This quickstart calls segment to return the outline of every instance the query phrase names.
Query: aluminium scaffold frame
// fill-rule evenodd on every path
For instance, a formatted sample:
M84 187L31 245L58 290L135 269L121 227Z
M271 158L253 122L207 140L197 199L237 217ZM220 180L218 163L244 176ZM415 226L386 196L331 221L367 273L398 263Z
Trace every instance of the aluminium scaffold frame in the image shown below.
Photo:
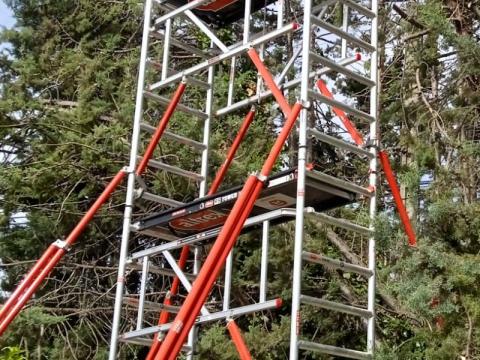
M299 101L300 117L298 128L298 170L296 209L280 209L259 217L245 220L249 223L263 223L263 229L259 303L247 309L229 309L232 265L232 256L230 251L226 261L224 287L223 312L211 314L203 307L195 323L202 323L217 318L230 319L237 314L277 307L279 300L267 301L268 237L270 222L280 212L289 213L295 220L295 242L292 293L292 319L300 319L301 303L309 303L339 311L348 312L366 317L368 322L367 339L367 351L362 355L328 346L308 343L299 340L301 321L292 321L290 340L290 359L298 359L299 349L317 350L333 354L370 357L374 348L375 243L371 230L317 213L324 222L369 234L369 262L367 270L342 265L347 270L360 272L368 277L368 306L366 310L354 310L309 299L301 294L302 262L315 257L305 255L303 249L304 213L315 214L314 210L304 208L305 170L307 166L307 136L316 136L327 143L368 156L370 163L369 187L370 217L374 218L376 210L376 198L375 194L378 140L376 71L371 71L369 79L346 67L360 59L357 54L347 58L347 47L349 43L371 52L371 68L376 70L376 2L370 9L350 1L341 2L347 15L350 7L371 19L371 42L366 42L348 33L348 15L344 17L342 30L312 14L312 0L305 0L301 44L275 80L264 65L262 57L265 44L289 32L296 32L298 27L295 23L284 25L283 1L278 2L278 19L277 28L256 36L250 33L250 13L251 1L247 0L245 4L243 42L227 47L192 11L207 1L194 0L176 9L166 2L147 0L145 6L144 33L142 46L130 166L134 166L137 158L137 141L142 119L142 104L144 96L155 97L153 92L182 80L193 84L201 82L193 76L208 68L207 98L212 96L214 65L230 59L231 67L227 106L214 111L208 99L205 113L204 152L205 156L202 160L201 180L199 197L206 195L206 188L209 127L213 118L225 115L273 97L287 118L292 110L282 92L300 87ZM115 310L112 332L110 359L116 358L118 340L149 344L144 336L159 333L179 324L162 322L156 327L142 328L146 275L148 271L148 257L160 254L164 256L186 289L192 294L192 286L181 269L185 262L184 251L177 265L168 250L210 239L221 233L220 229L153 247L127 257L128 237L132 227L130 203L127 191L125 222L121 250ZM308 112L312 101L318 101L356 116L366 118L370 123L369 149L360 147L307 127ZM169 59L171 48L177 45L185 48L185 44L179 44L172 34L172 25L177 17L187 17L209 38L216 53L198 64L178 72L169 73ZM311 79L334 70L371 88L370 110L368 114L333 99L332 95L314 91L310 85ZM120 315L122 306L124 278L127 260L143 259L142 277L136 330L119 336ZM235 64L239 56L249 55L259 72L257 93L249 98L234 103ZM342 38L342 58L338 63L312 52L309 45L313 26L318 26ZM147 87L144 83L147 59L148 39L153 31L157 31L162 23L166 29L158 31L164 42L161 79ZM286 76L301 55L300 77L284 82ZM178 344L155 356L151 352L148 358L163 359L174 358ZM183 347L189 359L193 357L195 331L191 330L188 345ZM157 5L166 12L151 23L153 5ZM163 342L168 341L170 332L161 344L157 336L153 347L161 352ZM315 72L310 70L312 60L324 66ZM194 53L206 56L202 50L187 48ZM179 284L176 278L173 287L175 293ZM197 112L192 109L186 109L192 116ZM246 354L239 351L241 358L249 358ZM132 179L131 194L134 190L134 179ZM255 47L260 47L260 55L256 52ZM199 271L197 262L194 273ZM172 306L166 301L164 307ZM218 186L214 181L214 192ZM264 90L263 82L268 89Z
M55 241L14 292L0 312L0 336L52 269L77 239L100 207L127 175L127 186L109 359L117 358L119 342L152 346L147 359L174 359L182 348L193 360L197 335L194 325L223 319L242 360L252 358L233 319L241 315L281 307L282 299L267 299L268 280L268 255L270 226L278 219L291 218L295 223L290 344L290 360L298 360L300 350L318 351L327 354L360 359L373 358L375 338L375 257L374 220L376 213L377 157L383 167L411 246L415 244L415 237L385 152L380 150L377 115L378 78L377 69L377 0L372 0L368 6L361 0L328 0L315 5L314 0L304 0L302 26L294 22L285 25L285 5L283 0L276 2L277 26L254 35L251 31L252 0L245 0L243 40L228 46L193 12L210 0L195 0L177 7L164 0L146 0L129 166L119 171L78 225L64 241ZM142 177L148 167L189 179L198 183L198 198L216 193L254 117L254 104L273 100L285 117L285 123L260 173L249 177L242 191L236 193L236 202L224 225L128 254L131 231L140 231L139 222L133 222L135 201L149 201L173 208L183 205L179 201L151 193ZM369 162L368 186L364 186L319 172L313 172L314 178L356 195L355 200L368 199L370 225L366 227L319 212L305 205L307 169L310 165L307 152L309 138L314 138L333 147L356 154ZM305 304L362 317L367 323L367 351L353 350L301 340L301 306ZM325 300L302 294L302 265L307 262L356 273L368 279L368 296L366 309ZM257 303L231 309L232 250L242 229L258 224L262 226L259 296ZM321 223L359 233L368 237L368 265L364 267L304 251L304 222L306 217L313 217ZM277 208L260 215L249 215L284 144L297 121L298 145L295 208ZM207 192L211 125L214 119L245 109L249 110L223 164ZM187 170L153 159L154 151L162 137L191 147L201 153L200 172ZM369 112L359 110L345 99L336 100L321 76L333 72L369 88ZM240 56L247 56L259 71L255 95L233 102L236 65ZM264 64L264 51L289 33L296 36L293 56L287 60L280 74L274 77ZM312 115L314 102L331 108L355 143L350 142L343 136L326 135L308 121ZM203 121L203 135L200 141L167 131L168 124L175 111L184 112ZM175 277L163 304L153 304L145 300L149 272L155 272ZM175 23L186 19L211 41L211 47L205 51L175 39ZM214 110L215 65L230 60L230 76L226 106ZM340 39L341 58L333 59L315 51L315 28ZM211 313L203 304L225 262L223 310ZM188 51L201 59L198 63L180 71L170 68L173 47ZM146 98L167 107L157 127L144 123L144 102ZM138 300L125 297L125 280L127 267L142 271ZM204 109L200 110L180 103L187 85L206 91ZM136 329L120 334L122 307L126 303L138 306ZM369 42L350 31L350 16L352 12L364 18L363 30L368 34ZM150 38L161 39L164 44L161 64L149 57ZM337 27L324 16L332 6L341 6L343 10L342 27ZM144 328L144 311L148 307L161 311L158 325ZM362 59L357 49L368 53L370 71L365 74L349 67ZM203 242L217 237L216 241L203 266L200 262L199 249ZM369 123L368 141L358 132L349 115ZM176 306L171 302L181 283L188 293L183 306ZM142 131L153 134L143 157L138 157ZM153 268L150 259L161 255L172 269ZM148 68L160 71L160 80L146 86ZM186 274L184 270L188 255L193 250L194 256L192 274ZM177 84L177 88L170 100L157 93ZM292 107L283 93L290 91L297 95L297 101ZM170 251L180 247L182 251L177 264ZM175 321L168 322L169 313L177 313ZM300 73L299 77L288 78L292 72ZM163 13L153 20L157 12Z

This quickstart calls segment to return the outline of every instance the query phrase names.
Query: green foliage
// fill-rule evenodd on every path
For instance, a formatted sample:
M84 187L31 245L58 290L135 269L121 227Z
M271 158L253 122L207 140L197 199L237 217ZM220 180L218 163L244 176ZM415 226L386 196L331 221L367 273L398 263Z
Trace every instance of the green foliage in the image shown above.
M22 360L27 359L25 358L24 353L20 348L16 347L6 347L0 350L0 359L3 360Z

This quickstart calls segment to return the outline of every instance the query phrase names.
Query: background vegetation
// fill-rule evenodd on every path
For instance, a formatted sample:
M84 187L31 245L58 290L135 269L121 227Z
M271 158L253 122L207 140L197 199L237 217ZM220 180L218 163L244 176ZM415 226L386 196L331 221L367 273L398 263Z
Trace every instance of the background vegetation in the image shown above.
M382 142L391 154L419 240L418 249L408 249L388 195L379 200L378 233L378 359L480 359L480 204L479 200L480 137L480 1L428 0L420 2L381 2L381 118ZM8 0L17 22L13 29L0 31L0 41L9 44L0 57L0 189L1 193L0 236L0 296L6 296L51 242L67 234L114 174L127 163L134 94L141 37L142 5L135 1L60 1ZM120 188L1 340L0 359L106 359L115 285L124 189ZM290 309L287 304L279 311L238 319L255 359L287 359ZM361 320L308 308L302 315L306 339L360 349L365 342ZM238 155L224 187L240 184L248 173L257 169L276 129L269 106L260 106L249 136ZM316 267L306 267L306 291L362 306L365 302L365 281ZM258 296L258 233L244 237L235 253L234 300L239 306ZM269 296L281 296L289 304L293 224L276 227L272 236ZM308 249L360 262L365 260L366 241L309 222ZM222 325L215 325L203 330L197 355L201 359L237 359L237 355ZM185 202L199 194L196 184L149 172L148 180L157 193ZM219 165L242 116L238 113L214 123L212 171ZM198 168L198 157L167 142L160 147L157 155L190 169ZM249 63L241 63L243 74L236 85L238 97L243 97L257 77ZM154 273L149 282L149 300L161 302L169 281ZM198 138L201 130L192 119L178 114L171 125L180 132ZM223 64L216 89L216 102L225 101L228 64ZM336 155L319 146L313 146L313 156L333 166ZM122 346L124 358L142 358L145 348ZM186 66L195 59L188 53L175 53L175 66ZM191 90L185 95L190 103L203 106L203 94ZM139 274L132 270L127 277L128 291L136 292ZM197 33L186 33L185 39L207 47L209 43ZM153 122L161 112L157 104L147 104L147 117ZM234 41L241 28L219 33L227 41ZM137 214L162 210L140 202ZM148 244L143 236L132 240L131 249ZM271 64L292 50L285 44L285 54L271 54ZM323 359L322 355L306 353L304 359ZM300 5L290 2L292 19ZM153 323L157 314L145 319Z

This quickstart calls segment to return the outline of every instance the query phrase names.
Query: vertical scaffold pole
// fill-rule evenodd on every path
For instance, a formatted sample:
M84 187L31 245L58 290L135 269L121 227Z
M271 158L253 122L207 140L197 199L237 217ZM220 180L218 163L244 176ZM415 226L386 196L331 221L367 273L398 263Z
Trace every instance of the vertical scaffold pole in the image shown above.
M377 155L379 144L378 104L378 48L378 0L372 0L372 10L375 15L371 23L371 44L375 50L371 54L371 60L370 75L372 82L376 85L371 88L370 97L370 115L375 119L370 125L370 138L373 145L370 149L373 156L370 162L370 167L369 184L370 188L375 189L373 196L371 196L369 205L370 229L374 231L374 224L376 213L376 206L377 198L376 194L377 176ZM368 302L367 309L373 314L375 314L375 292L376 280L375 237L373 232L369 239L368 252L368 266L373 275L368 280ZM367 351L373 354L375 345L375 316L368 318L367 333Z
M209 86L206 96L205 113L207 114L207 118L204 123L203 140L205 147L202 153L201 166L201 174L203 178L202 182L200 183L199 198L203 197L207 194L208 174L208 160L209 154L210 132L213 114L214 80L215 71L214 64L208 68L207 82ZM192 351L187 355L187 360L193 360L194 357L197 334L196 328L192 327L188 337L188 344ZM194 261L193 274L197 275L201 266L200 259L200 251L198 247L194 247ZM213 42L210 46L213 47Z
M134 199L135 177L135 169L139 144L140 130L140 125L143 115L143 96L148 48L152 6L152 0L146 0L144 10L144 19L142 41L136 95L135 111L133 125L130 158L128 172L128 178L121 243L119 259L119 263L115 301L109 355L109 360L115 360L117 352L118 338L120 324L124 287L126 262L130 232L131 221Z
M309 97L308 99L310 62L309 56L311 39L311 18L312 0L304 0L304 7L303 31L302 48L301 89L300 96L300 100L304 106L300 114L299 129L298 158L298 168L297 192L295 226L295 238L293 260L292 307L291 314L290 349L289 360L298 360L298 341L301 325L300 303L302 272L302 256L304 232L304 215L305 193L306 162L307 150L307 130Z

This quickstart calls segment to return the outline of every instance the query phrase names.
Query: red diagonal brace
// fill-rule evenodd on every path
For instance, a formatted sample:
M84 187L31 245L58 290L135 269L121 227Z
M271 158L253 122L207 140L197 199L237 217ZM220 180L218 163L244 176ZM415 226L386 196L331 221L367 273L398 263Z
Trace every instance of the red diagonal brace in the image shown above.
M111 181L99 197L70 234L61 248L54 244L49 247L36 264L17 288L3 307L0 313L0 336L5 331L8 326L13 320L50 272L57 264L66 252L68 248L74 244L74 243L83 232L98 210L105 202L113 192L122 180L125 174L124 170L120 170L117 174Z
M261 173L261 180L256 176L249 177L215 242L192 288L166 336L155 359L160 360L175 359L187 337L189 332L219 273L228 255L235 243L247 218L253 207L255 200L258 196L263 185L264 178L269 175L273 165L272 160L276 159L287 138L291 131L301 109L302 105L298 102L293 108L265 163Z
M264 79L265 83L272 93L279 105L286 118L288 117L291 111L290 105L289 105L282 92L276 84L271 74L265 66L263 62L254 48L250 48L247 53L259 72L263 79Z
M10 297L0 311L0 337L6 329L51 271L58 263L66 252L68 248L74 244L93 218L96 213L107 200L123 179L125 171L121 170L116 175L69 235L62 247L52 244L41 257ZM144 171L176 107L185 89L185 83L182 82L173 97L148 145L147 150L142 160L136 170L136 175L141 175Z
M171 100L154 133L142 159L138 166L137 165L136 175L141 175L144 171L147 166L148 162L151 158L155 149L157 146L167 126L169 121L173 114L186 88L186 84L182 81L179 85Z
M240 129L228 152L225 160L218 172L208 192L208 195L212 195L217 191L225 176L241 143L244 138L249 127L253 120L255 112L253 107L247 114L241 125ZM171 298L178 293L179 278L175 276L171 289L168 293L164 301L164 305L171 305ZM161 343L158 338L158 334L155 334L153 342L149 352L145 360L152 360L160 347ZM189 246L183 246L178 265L182 270L184 269L189 252ZM160 316L158 324L160 325L168 322L169 318L169 314L167 310L162 310Z
M250 353L247 347L241 334L241 332L237 325L233 319L229 319L228 321L227 319L227 328L234 343L239 354L240 359L243 360L251 360L252 358Z
M342 122L354 141L358 146L364 146L364 141L362 136L348 117L344 111L335 107L332 107L333 112L340 118ZM326 85L322 80L318 80L316 84L322 94L323 95L333 100L333 95L329 90Z
M217 173L208 193L210 195L216 193L226 174L229 168L240 145L244 138L249 127L253 120L256 111L252 108L247 114L241 126L239 131L230 148L227 154L226 158L224 162Z
M384 171L386 179L391 189L393 197L397 207L398 212L406 233L408 237L410 246L416 246L416 237L404 204L401 198L400 190L399 189L392 169L386 151L379 151L378 155Z

